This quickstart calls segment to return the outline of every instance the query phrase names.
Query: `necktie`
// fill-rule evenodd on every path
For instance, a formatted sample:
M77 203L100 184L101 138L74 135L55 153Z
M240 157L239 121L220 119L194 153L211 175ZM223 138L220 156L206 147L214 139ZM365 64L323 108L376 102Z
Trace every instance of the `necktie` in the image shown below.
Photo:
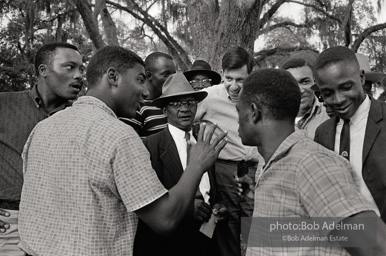
M185 139L187 142L190 141L190 133L186 132L185 133Z
M185 137L184 135L186 142L186 147L187 145L186 150L187 150L186 153L186 161L187 159L186 164L187 165L189 160L189 156L190 144L189 145L190 138L190 134L187 132L185 132Z
M348 160L350 160L350 120L344 120L344 124L342 130L340 140L340 147L339 151L340 155L344 157Z

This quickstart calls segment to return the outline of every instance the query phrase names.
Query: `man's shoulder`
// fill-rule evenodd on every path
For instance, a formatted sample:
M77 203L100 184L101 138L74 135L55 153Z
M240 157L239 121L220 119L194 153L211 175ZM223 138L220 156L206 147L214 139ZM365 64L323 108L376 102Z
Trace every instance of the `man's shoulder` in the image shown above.
M5 92L0 92L0 99L1 99L0 103L4 103L6 101L21 100L25 98L26 99L28 99L29 95L29 90L25 90L25 91Z
M304 164L315 163L328 162L336 159L340 161L339 156L332 151L326 148L318 143L307 137L306 137L302 139L296 144L295 144L291 153L292 156L298 158L300 162Z
M153 150L158 149L160 145L162 140L163 140L168 136L167 133L171 134L168 132L168 128L166 127L165 129L161 131L154 134L150 135L143 139L143 142L148 150Z
M329 129L333 126L334 126L335 122L335 117L332 117L328 119L323 122L317 127L316 132L317 133L318 133L324 130Z

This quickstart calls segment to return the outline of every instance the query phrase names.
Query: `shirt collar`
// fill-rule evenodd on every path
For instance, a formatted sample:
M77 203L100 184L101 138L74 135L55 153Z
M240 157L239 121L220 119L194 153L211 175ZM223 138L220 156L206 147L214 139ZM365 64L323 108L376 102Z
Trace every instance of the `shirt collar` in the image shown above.
M107 106L104 102L100 100L95 97L91 96L80 96L77 101L74 102L73 106L82 105L91 105L97 107L98 107L110 115L115 118L117 118L116 114L114 113L112 109Z
M321 104L316 96L314 96L314 100L312 108L305 114L310 113L311 117L312 116L315 114L316 114L320 113L322 105L322 102Z
M169 123L168 122L168 126L170 133L171 133L173 138L184 139L185 139L185 131L182 130L174 126ZM192 131L191 129L188 133L190 134L190 138L192 138Z
M358 124L361 120L367 116L370 110L371 101L367 95L365 95L365 99L361 104L357 110L354 114L350 119L350 122L355 125L359 125Z
M306 131L304 130L297 130L289 135L279 146L269 160L268 163L265 164L264 169L264 170L268 168L272 162L276 160L276 159L280 159L282 155L286 154L297 142L305 137L306 137Z
M40 95L37 86L38 88L38 84L37 84L33 86L30 91L30 97L32 98L33 102L37 109L42 109L43 111L47 111L44 108L43 102ZM50 116L61 110L65 109L67 107L72 105L72 104L69 100L68 102L56 108L52 111L46 115Z
M38 110L39 109L42 107L42 101L38 92L37 88L37 84L33 86L30 91L30 95L33 100L34 104Z

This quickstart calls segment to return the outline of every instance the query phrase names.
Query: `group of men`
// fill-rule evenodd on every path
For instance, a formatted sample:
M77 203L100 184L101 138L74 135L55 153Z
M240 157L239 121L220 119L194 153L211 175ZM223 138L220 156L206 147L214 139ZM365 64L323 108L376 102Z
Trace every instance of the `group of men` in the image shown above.
M0 123L0 217L0 255L195 255L240 255L240 217L333 217L346 222L358 222L361 216L373 218L377 223L377 246L372 248L306 247L247 247L247 255L346 255L350 253L361 255L384 255L386 234L386 172L383 155L386 149L386 105L366 95L363 88L367 76L360 68L356 55L346 47L333 47L322 52L313 64L302 58L291 58L281 68L253 71L254 58L242 47L231 48L223 57L221 75L211 69L209 64L201 60L195 61L192 70L178 74L173 59L165 53L153 52L144 61L132 51L116 46L107 46L97 51L88 63L86 75L88 86L87 94L77 99L85 70L79 50L71 44L53 43L42 46L36 54L35 67L38 80L30 91L0 94L0 117L7 122ZM250 183L248 196L243 192L249 188L239 189L239 181L244 178ZM311 88L316 83L324 102L320 103ZM334 116L329 118L324 104Z

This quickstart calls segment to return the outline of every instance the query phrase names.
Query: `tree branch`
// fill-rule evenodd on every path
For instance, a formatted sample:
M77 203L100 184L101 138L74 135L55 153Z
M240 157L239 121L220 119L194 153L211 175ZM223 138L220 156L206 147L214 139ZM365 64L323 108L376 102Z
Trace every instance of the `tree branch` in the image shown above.
M338 22L339 24L343 24L342 23L341 19L330 14L326 11L319 7L315 5L301 2L299 1L293 0L289 0L286 2L289 2L299 4L308 7L312 8L317 11L323 14L327 17Z
M260 20L258 24L257 29L258 31L262 29L265 25L272 17L277 11L283 3L288 2L290 1L288 0L277 0L274 5L266 12Z
M131 8L126 7L111 1L106 0L106 3L119 9L125 11L131 15L135 18L145 23L159 38L168 48L170 52L173 56L179 65L182 70L187 70L190 66L190 61L186 52L182 48L174 39L162 24L161 24L155 19L147 13L136 3L134 1L128 0L127 1ZM134 11L138 11L141 15L140 15Z
M266 28L265 28L263 33L269 32L278 28L287 28L285 27L290 26L300 28L305 28L309 27L310 24L297 24L291 21L286 21L278 23L277 23Z
M386 23L380 23L382 24L378 24L365 29L358 37L354 42L351 48L354 52L357 52L362 42L373 33L380 30L386 29Z
M279 47L275 48L266 50L262 50L258 52L254 53L255 63L259 63L265 59L266 58L273 55L281 53L288 53L296 51L305 50L310 50L316 52L318 52L314 49L309 47L290 47L286 48Z

